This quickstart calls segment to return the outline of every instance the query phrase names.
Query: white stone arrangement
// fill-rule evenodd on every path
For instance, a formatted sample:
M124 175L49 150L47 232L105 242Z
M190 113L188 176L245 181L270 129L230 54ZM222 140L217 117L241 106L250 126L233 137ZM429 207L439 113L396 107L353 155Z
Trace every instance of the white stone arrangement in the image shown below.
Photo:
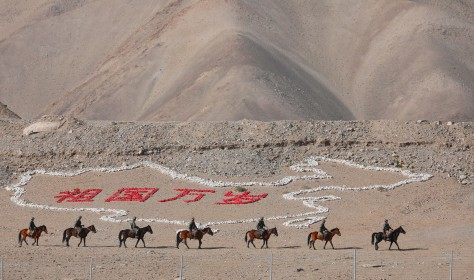
M23 188L31 180L33 175L37 174L66 177L73 177L90 171L108 173L129 170L141 167L147 167L158 171L174 179L186 180L209 187L247 187L254 186L277 187L286 185L297 180L314 180L332 177L318 168L318 161L336 163L367 170L390 172L397 172L403 174L407 179L388 185L375 185L358 187L336 186L321 186L316 188L301 190L283 195L284 200L301 200L305 206L316 209L314 211L283 216L269 217L265 220L284 220L293 219L283 223L282 225L299 228L305 228L324 219L324 216L318 216L318 214L329 212L328 208L317 204L317 202L339 200L338 196L330 195L315 197L301 197L301 195L322 191L334 190L339 191L355 191L381 189L391 190L401 186L416 182L422 182L428 180L433 176L429 174L415 173L397 168L387 168L361 165L349 161L316 156L311 157L300 163L294 165L289 168L295 172L310 173L312 175L296 176L287 176L275 181L265 182L234 182L216 181L195 176L181 173L162 165L148 161L140 162L132 165L116 167L88 168L72 172L48 171L41 169L26 172L22 174L19 182L5 187L6 190L14 192L10 199L19 206L58 211L86 211L98 213L112 213L99 219L110 222L127 222L131 220L119 218L128 215L128 211L119 209L93 208L71 208L42 205L26 201L20 197L27 191ZM201 224L207 226L229 224L250 223L258 221L258 217L246 219L219 221L211 221ZM164 223L180 225L187 225L186 221L171 220L163 218L140 218L139 221Z

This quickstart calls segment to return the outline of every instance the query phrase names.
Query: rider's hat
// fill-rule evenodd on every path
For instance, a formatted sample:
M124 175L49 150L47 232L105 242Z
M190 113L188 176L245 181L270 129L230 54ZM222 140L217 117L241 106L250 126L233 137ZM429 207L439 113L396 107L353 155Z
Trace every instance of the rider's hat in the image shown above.
M388 223L388 219L386 219L385 222Z
M31 220L34 220L34 217L32 217Z
M83 216L79 216L78 219L81 219L82 217Z
M133 217L133 220L136 220L137 218L138 217Z
M264 217L261 217L260 220L264 220Z

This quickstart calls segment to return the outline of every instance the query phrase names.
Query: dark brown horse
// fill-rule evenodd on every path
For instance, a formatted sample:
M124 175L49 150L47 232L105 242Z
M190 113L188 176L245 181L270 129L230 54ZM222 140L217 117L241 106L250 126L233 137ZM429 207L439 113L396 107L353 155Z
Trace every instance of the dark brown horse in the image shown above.
M307 240L307 244L309 245L309 248L313 247L313 249L316 249L314 244L316 240L326 241L325 242L323 249L325 249L326 246L329 241L331 245L334 250L333 242L332 244L332 239L336 234L339 236L341 236L340 230L337 228L333 228L327 235L325 239L323 235L323 234L316 231L309 233Z
M83 245L85 248L86 244L86 238L89 232L93 232L96 233L96 230L93 224L91 226L83 228L77 233L75 228L69 228L63 231L63 238L62 242L64 243L66 240L66 245L69 246L69 239L73 236L80 239L78 246L78 248L83 241L84 241Z
M191 236L189 230L182 230L177 232L176 239L176 247L179 248L179 244L182 242L185 244L188 249L190 248L187 244L187 239L192 237ZM207 227L203 229L197 229L194 234L193 239L197 239L199 242L199 247L197 248L201 249L202 241L201 241L203 237L206 233L212 236L214 234L211 228Z
M251 230L245 233L245 241L247 244L248 249L251 242L255 249L256 247L253 241L255 239L263 239L263 243L261 247L262 249L266 244L266 248L268 248L268 239L270 238L271 234L273 234L278 237L278 233L276 227L264 231L261 235L258 230Z
M389 251L390 250L393 243L394 243L397 245L399 251L400 249L400 248L397 242L398 237L400 233L406 234L405 230L401 227L403 226L400 226L394 230L393 231L390 235L388 240L385 241L390 241ZM379 248L378 243L384 240L384 236L383 232L374 232L372 235L371 242L373 246L374 244L375 245L375 249L376 251ZM374 239L375 240L375 244L374 243Z
M133 230L129 229L121 230L119 233L119 242L120 242L119 246L120 248L123 242L124 247L127 248L126 243L127 238L136 238L137 240L135 247L137 247L138 244L141 239L144 247L147 247L145 246L144 237L145 233L150 232L152 235L153 233L152 229L150 225L146 226L148 227L139 228L137 234L135 234Z
M31 234L33 235L28 235L28 229L23 229L19 232L18 239L20 248L21 247L23 242L24 242L28 245L27 240L26 242L26 237L29 237L34 239L34 242L31 244L34 245L36 244L38 247L38 242L42 232L48 233L45 225L43 225L41 226L36 228L36 230Z

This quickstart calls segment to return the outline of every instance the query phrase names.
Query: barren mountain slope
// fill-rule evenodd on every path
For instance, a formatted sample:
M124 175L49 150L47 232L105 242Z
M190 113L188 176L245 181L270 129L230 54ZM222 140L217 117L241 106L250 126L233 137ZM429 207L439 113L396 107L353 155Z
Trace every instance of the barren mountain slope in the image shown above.
M473 3L468 1L211 1L186 0L164 1L90 1L86 0L26 1L23 9L14 5L15 1L8 0L0 4L2 27L0 52L0 99L22 117L31 118L46 114L68 114L91 119L136 120L234 120L245 119L269 120L292 119L415 119L474 120L474 40Z

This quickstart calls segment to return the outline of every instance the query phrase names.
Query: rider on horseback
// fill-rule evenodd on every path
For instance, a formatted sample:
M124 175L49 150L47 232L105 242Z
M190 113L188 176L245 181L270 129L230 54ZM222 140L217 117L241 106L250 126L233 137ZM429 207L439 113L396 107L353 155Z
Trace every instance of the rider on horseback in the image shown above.
M75 229L75 235L78 235L82 229L83 226L81 220L82 216L79 216L75 223L74 227Z
M193 217L189 225L190 239L193 239L194 238L195 232L198 228L196 225L195 220L194 222L194 217Z
M383 227L384 239L385 241L389 240L390 236L393 231L393 230L389 224L387 219L386 219L384 224Z
M322 223L321 223L319 232L323 235L323 238L325 241L329 232L329 230L325 227L325 223L326 219L322 220Z
M133 233L135 237L138 233L139 227L136 225L135 220L136 222L136 217L133 217L132 221L131 222L131 228L133 232Z
M35 225L34 221L34 217L32 217L30 222L27 235L31 237L33 237L35 232L37 228Z
M259 234L263 237L263 236L268 228L267 227L264 222L264 217L261 217L258 222L257 227L256 227Z

